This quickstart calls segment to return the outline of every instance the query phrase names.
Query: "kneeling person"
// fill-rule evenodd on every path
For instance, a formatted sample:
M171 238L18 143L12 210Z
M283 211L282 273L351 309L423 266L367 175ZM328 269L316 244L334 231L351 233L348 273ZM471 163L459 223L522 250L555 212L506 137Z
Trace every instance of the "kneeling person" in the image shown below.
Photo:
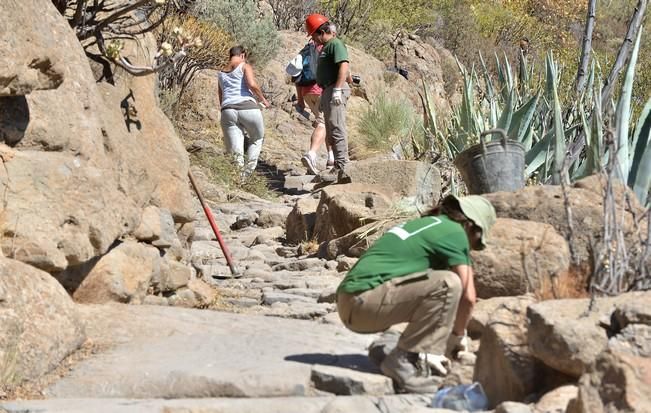
M448 196L437 206L420 218L412 220L391 229L376 241L362 256L338 287L337 302L339 316L347 328L357 333L378 333L404 321L408 323L397 344L380 365L382 372L393 379L399 389L416 393L430 393L437 390L441 378L430 377L428 368L423 368L418 354L433 355L434 359L444 360L444 355L468 342L465 332L476 298L470 250L485 248L489 230L497 218L491 202L480 196L472 195L464 197Z

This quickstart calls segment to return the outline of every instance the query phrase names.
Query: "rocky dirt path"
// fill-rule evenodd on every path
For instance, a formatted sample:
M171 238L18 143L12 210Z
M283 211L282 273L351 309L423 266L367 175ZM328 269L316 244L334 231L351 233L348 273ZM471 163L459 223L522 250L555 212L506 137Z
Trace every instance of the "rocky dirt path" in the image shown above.
M70 371L43 390L44 400L0 403L0 408L10 412L285 412L414 412L427 405L432 396L395 395L391 382L366 358L366 347L377 336L354 334L344 328L338 318L334 302L336 286L355 260L347 258L329 261L312 256L308 245L291 246L283 242L285 220L297 197L312 196L308 177L291 177L287 181L284 195L273 201L251 198L239 202L211 204L218 225L241 272L237 278L232 276L217 242L197 202L198 219L192 241L191 259L198 276L217 288L219 294L209 309L202 310L150 305L81 305L89 341L102 350L72 367Z

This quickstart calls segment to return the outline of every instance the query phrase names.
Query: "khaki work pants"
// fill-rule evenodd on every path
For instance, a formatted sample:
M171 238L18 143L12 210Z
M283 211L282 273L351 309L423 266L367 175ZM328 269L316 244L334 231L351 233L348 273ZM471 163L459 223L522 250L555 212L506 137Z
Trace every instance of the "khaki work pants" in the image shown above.
M324 116L326 131L326 143L333 149L334 159L334 166L343 171L348 161L348 142L346 122L346 108L347 100L350 95L350 90L346 84L342 91L342 105L335 105L332 102L332 93L335 85L327 86L322 92L320 104Z
M408 324L398 342L398 347L406 351L436 354L445 354L447 340L452 330L462 290L461 282L458 275L450 271L430 271L412 274L390 280L371 290L353 294L339 292L337 298L338 313L346 328L358 333L374 333L381 332L396 324L407 322Z

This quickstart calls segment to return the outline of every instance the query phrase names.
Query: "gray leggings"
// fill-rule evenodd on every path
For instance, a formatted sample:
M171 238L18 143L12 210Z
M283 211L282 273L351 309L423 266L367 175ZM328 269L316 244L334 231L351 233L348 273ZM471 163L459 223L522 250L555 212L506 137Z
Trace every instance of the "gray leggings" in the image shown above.
M237 109L223 109L221 113L220 123L223 131L226 150L235 157L237 163L242 167L246 176L255 170L262 147L264 136L264 123L261 110L257 109L235 110ZM247 132L249 140L249 145L246 155L246 166L244 162L244 136L242 130Z

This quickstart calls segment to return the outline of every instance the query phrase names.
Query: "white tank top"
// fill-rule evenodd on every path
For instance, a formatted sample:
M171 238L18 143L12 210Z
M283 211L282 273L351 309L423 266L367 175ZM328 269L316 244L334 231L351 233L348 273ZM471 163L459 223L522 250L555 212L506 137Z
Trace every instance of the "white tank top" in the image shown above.
M239 103L249 100L250 101L257 102L249 89L244 78L243 66L245 63L243 62L230 72L219 71L219 82L222 92L222 107Z

